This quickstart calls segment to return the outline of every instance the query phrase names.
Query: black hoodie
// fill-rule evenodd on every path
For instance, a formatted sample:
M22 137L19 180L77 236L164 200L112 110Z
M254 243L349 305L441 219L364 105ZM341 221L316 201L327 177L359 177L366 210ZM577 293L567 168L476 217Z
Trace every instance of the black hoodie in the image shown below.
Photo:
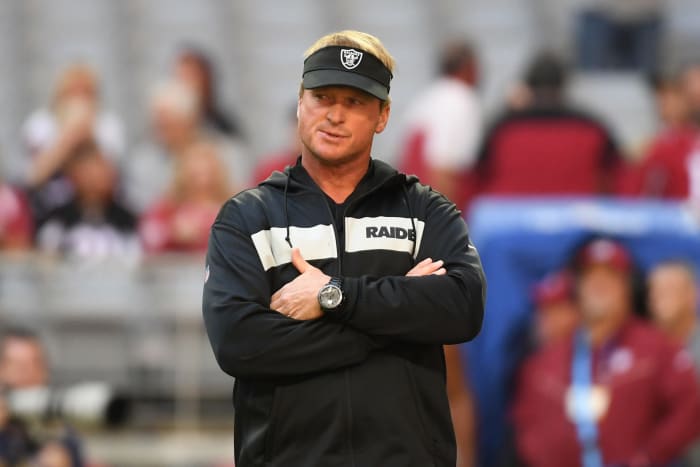
M466 226L455 206L440 194L374 159L366 176L346 202L344 216L337 224L325 196L299 163L282 173L277 172L256 188L238 194L223 206L210 235L203 303L204 320L216 359L223 370L236 378L233 397L235 410L235 459L237 467L299 467L351 466L360 467L455 466L455 442L445 387L445 367L442 345L468 341L478 335L483 317L485 281L477 251L470 242ZM346 299L340 319L295 320L269 309L271 295L299 274L290 261L291 246L299 247L304 258L330 276L342 276ZM448 272L445 276L404 277L417 262L429 257L444 260Z

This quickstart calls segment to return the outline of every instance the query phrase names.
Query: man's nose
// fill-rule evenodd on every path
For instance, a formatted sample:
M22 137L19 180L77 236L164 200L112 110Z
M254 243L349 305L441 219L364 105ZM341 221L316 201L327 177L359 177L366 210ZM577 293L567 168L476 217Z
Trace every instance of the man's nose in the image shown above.
M334 124L338 124L344 122L345 118L345 112L341 105L336 104L329 107L327 114L327 120Z

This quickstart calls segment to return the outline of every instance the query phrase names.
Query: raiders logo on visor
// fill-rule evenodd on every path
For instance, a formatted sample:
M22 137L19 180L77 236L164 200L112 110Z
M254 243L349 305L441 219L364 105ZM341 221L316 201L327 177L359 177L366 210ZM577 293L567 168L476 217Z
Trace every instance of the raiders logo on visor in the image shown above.
M347 69L353 69L357 67L360 63L364 53L353 49L341 49L340 57L342 65Z
M385 64L371 53L363 50L346 46L327 46L316 51L305 59L302 77L302 84L304 89L313 89L328 86L350 86L366 92L382 100L388 99L392 74Z

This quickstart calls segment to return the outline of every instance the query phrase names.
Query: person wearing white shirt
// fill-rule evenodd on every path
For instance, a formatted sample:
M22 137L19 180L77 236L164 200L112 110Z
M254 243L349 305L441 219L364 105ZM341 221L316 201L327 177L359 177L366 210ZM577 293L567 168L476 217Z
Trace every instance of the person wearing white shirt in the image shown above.
M464 200L464 175L475 163L483 127L481 103L475 89L478 78L476 56L472 47L467 42L454 40L445 46L440 58L440 75L411 105L405 115L404 124L405 131L403 149L400 157L402 169L407 173L417 175L422 182L428 184L454 202L461 208Z

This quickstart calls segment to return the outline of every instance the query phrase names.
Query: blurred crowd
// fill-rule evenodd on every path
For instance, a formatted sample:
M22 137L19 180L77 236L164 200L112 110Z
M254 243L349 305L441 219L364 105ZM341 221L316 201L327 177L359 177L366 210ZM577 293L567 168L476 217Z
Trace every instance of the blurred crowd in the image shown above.
M0 245L3 250L35 249L60 256L97 259L106 257L131 258L163 252L203 252L206 247L209 229L223 201L237 191L249 185L249 160L241 132L235 120L219 107L215 95L215 76L210 58L196 48L186 48L177 56L170 75L153 88L150 99L150 125L142 141L127 144L121 118L101 106L98 73L83 63L70 64L61 74L55 86L51 102L29 115L19 136L25 149L25 177L16 184L0 184Z
M610 197L688 201L691 207L700 207L700 59L667 65L658 56L662 25L658 1L634 2L635 9L624 8L625 2L600 2L579 16L577 49L571 58L545 50L537 54L503 98L502 110L494 117L487 116L479 98L479 49L461 38L448 41L436 56L436 79L414 98L405 114L392 117L404 131L396 156L399 169L418 176L468 212L480 196L537 197ZM204 254L210 228L222 203L230 196L265 179L273 171L295 163L300 150L296 135L296 106L289 110L289 143L276 154L250 157L245 135L234 114L218 99L216 66L206 52L190 45L180 50L162 81L150 93L148 126L139 141L127 141L121 118L101 105L99 72L84 63L68 64L54 85L51 101L29 115L17 137L23 142L24 178L0 181L0 252L37 251L61 257L94 260L113 258L129 261L168 252ZM658 265L641 281L630 252L612 238L596 238L573 253L567 269L552 272L532 289L536 308L531 343L514 380L510 417L513 435L499 466L700 466L700 335L696 267L681 258ZM82 466L79 441L71 427L59 422L39 435L10 414L7 395L17 388L49 385L47 360L37 336L25 330L4 330L0 352L0 465ZM644 77L655 103L659 129L635 155L620 145L604 122L567 99L571 75L580 71L630 70ZM447 347L448 387L458 442L460 467L477 466L477 410L458 351Z
M458 39L446 43L437 61L438 79L413 100L408 111L395 117L403 131L402 142L393 155L402 171L413 173L467 210L471 200L477 196L606 195L684 199L700 190L700 162L696 135L700 120L700 61L661 66L658 53L660 37L657 1L642 9L586 9L579 19L580 39L575 59L567 60L545 50L538 54L503 99L502 111L494 118L487 116L479 101L480 68L477 49ZM129 258L168 251L201 252L206 247L207 233L221 203L232 194L260 182L272 172L293 163L299 152L293 109L291 113L289 143L276 154L252 157L246 147L246 138L234 115L220 103L215 65L207 53L192 45L180 49L165 77L150 92L148 126L137 141L127 141L121 118L101 105L99 72L84 63L68 64L55 83L50 102L28 115L18 137L23 150L21 179L0 181L0 249L7 250L35 249L54 254L92 258L110 256ZM567 100L569 80L574 71L611 69L634 70L646 77L655 99L660 130L648 140L641 155L627 153L603 122Z

